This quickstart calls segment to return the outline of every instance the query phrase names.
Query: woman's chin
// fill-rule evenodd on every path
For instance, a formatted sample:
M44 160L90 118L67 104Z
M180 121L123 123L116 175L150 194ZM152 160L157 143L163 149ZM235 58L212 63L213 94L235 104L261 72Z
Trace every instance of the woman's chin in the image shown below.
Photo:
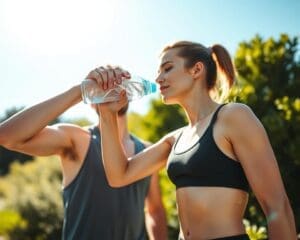
M176 102L172 101L172 99L165 96L162 96L162 101L164 104L169 105L176 104Z

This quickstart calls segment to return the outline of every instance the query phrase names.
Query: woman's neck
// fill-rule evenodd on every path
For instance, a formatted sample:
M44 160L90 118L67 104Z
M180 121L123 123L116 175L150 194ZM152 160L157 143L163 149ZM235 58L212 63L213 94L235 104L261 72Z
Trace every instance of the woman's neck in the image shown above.
M210 96L204 93L204 94L189 99L181 105L184 109L187 116L188 120L190 126L193 126L198 123L205 119L213 113L219 104L216 102L212 100Z

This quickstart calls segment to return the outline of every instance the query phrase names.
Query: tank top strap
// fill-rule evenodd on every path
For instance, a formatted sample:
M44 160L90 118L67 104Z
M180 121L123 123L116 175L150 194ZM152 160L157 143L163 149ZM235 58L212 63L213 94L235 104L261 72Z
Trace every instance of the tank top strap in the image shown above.
M137 153L144 149L145 147L145 146L138 137L137 137L132 134L130 134L130 138L132 139L134 143L135 149L134 148L135 153ZM94 126L90 126L88 129L92 136L96 137L100 142L100 132L99 128L95 125Z
M131 134L130 133L130 138L134 141L135 151L135 153L137 153L141 151L145 148L145 145L135 136Z
M218 114L218 113L222 107L226 105L228 103L224 103L219 106L218 107L214 113L212 118L211 121L210 126L213 126L217 118Z

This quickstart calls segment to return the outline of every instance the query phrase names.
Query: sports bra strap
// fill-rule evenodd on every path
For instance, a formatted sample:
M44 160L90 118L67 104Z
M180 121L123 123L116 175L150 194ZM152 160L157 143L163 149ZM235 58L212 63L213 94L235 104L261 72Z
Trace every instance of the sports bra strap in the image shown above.
M228 103L224 103L220 105L215 112L213 116L211 121L210 126L213 126L217 118L218 114L218 113L222 107L226 105Z

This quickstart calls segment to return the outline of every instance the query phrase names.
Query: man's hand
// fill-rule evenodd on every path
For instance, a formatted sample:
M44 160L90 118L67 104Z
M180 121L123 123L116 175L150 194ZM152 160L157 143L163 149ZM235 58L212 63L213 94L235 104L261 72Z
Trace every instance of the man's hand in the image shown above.
M96 68L89 73L86 78L86 79L90 79L94 80L105 90L112 88L117 84L121 84L123 79L129 79L131 74L127 71L119 67L113 67L108 65L107 67L103 67L103 66Z

